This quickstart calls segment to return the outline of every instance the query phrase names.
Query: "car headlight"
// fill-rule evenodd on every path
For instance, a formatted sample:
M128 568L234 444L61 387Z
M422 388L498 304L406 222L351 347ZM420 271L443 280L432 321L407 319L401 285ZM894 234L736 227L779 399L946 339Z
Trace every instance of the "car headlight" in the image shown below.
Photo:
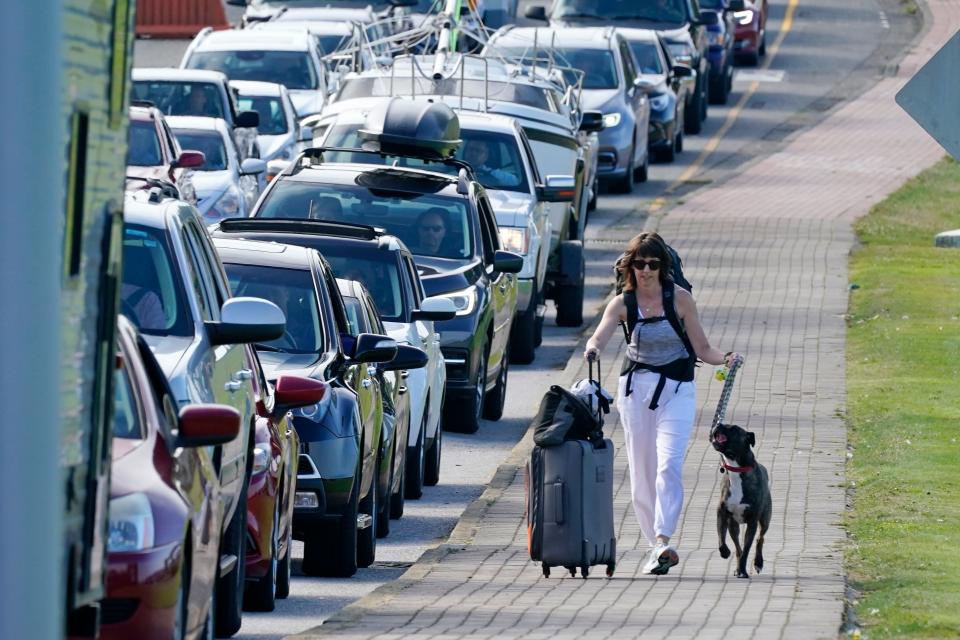
M719 46L723 46L725 42L725 34L721 32L710 32L708 38L710 45Z
M154 522L152 510L147 496L143 493L134 493L128 495L112 499L109 506L108 551L113 552L125 552L138 551L152 547L154 543Z
M742 11L736 11L733 15L738 24L745 25L749 24L753 21L754 13L752 10L747 9Z
M270 461L270 453L271 451L269 443L261 443L255 445L253 451L252 470L252 474L262 473L268 469Z
M668 47L676 62L683 65L692 67L693 55L694 51L691 45L684 43L673 43L668 45Z
M660 111L664 110L668 107L669 103L669 96L666 94L659 94L661 95L650 96L650 106L652 110L656 111Z
M439 294L439 297L444 297L450 299L454 304L457 316L463 316L471 314L476 307L478 296L476 287L472 286L461 291L445 294Z
M609 113L603 115L603 123L605 128L615 128L620 124L621 120L621 113Z
M500 227L500 238L505 250L522 255L527 255L529 248L529 236L527 228L511 227Z

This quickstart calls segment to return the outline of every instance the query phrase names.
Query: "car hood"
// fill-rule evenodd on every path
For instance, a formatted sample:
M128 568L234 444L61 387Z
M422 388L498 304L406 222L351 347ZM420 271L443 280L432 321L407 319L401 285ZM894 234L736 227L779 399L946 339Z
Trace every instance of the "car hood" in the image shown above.
M424 256L415 255L414 259L425 290L428 296L450 293L462 290L472 285L480 278L483 268L481 261L477 259L468 262Z
M618 101L622 94L619 89L593 89L589 90L583 90L581 99L581 103L584 110L601 110L605 107L611 106L611 103Z
M193 182L198 199L204 199L214 196L218 196L226 190L232 182L232 172L228 170L210 171L195 172L193 175Z
M258 351L258 355L266 377L272 381L282 375L295 375L307 377L312 377L316 370L318 362L318 354L293 354L277 352Z
M297 113L298 118L302 118L308 115L318 113L324 108L324 92L320 90L290 90L289 94Z
M260 149L260 158L266 161L272 160L290 141L290 133L285 133L276 135L258 135L258 145Z
M159 336L147 334L142 334L165 374L169 378L174 378L181 363L185 358L194 338L181 336Z
M497 221L499 226L525 227L532 214L537 200L531 195L514 191L494 190L488 189L486 192L496 215Z

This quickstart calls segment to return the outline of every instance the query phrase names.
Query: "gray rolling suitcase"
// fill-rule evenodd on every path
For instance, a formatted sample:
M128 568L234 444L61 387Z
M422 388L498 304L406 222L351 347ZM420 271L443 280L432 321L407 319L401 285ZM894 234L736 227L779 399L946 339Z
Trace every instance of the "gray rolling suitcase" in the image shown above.
M541 562L542 574L549 578L551 566L563 566L574 576L578 567L584 579L588 576L590 566L606 565L606 576L612 576L615 570L616 552L613 511L613 472L614 450L612 440L605 438L595 444L585 440L570 440L556 446L543 447L535 446L526 469L528 544L531 559Z

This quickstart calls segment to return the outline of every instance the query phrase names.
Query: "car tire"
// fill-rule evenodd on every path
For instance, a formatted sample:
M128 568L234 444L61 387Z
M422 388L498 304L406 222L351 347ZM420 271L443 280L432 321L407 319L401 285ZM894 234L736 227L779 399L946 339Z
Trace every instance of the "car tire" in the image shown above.
M703 81L702 77L698 76L694 89L693 94L685 109L685 118L684 129L692 134L698 134L701 132L703 119L701 118L702 110L702 103L703 91L701 85Z
M659 160L666 163L674 162L676 158L678 134L672 139L671 144L665 147L661 147L658 151Z
M177 595L177 601L175 607L175 612L176 618L174 622L174 640L184 640L186 637L186 631L188 622L189 604L189 590L191 579L190 561L186 554L191 547L185 542L182 547L184 555L181 560L181 575L180 584Z
M286 551L278 566L276 589L276 599L285 599L289 596L292 572L292 557L293 551L292 528L287 532Z
M442 448L442 425L438 425L437 432L433 442L427 452L425 469L424 484L428 486L435 486L439 483Z
M245 578L247 491L245 482L239 496L235 511L227 530L225 541L221 541L221 548L237 558L235 567L228 575L217 578L215 622L215 633L217 637L231 637L239 631L242 623L242 608L244 596Z
M728 102L729 92L729 81L728 74L725 66L721 75L710 83L709 92L710 104L724 105Z
M754 51L753 53L748 53L743 56L743 63L747 66L754 67L759 64L759 59L760 55L758 51Z
M358 538L356 525L357 521L360 474L358 470L354 478L353 487L347 506L339 521L326 526L319 526L307 532L304 541L304 555L302 565L303 572L309 576L346 577L354 576L358 568L357 555Z
M271 537L271 560L267 573L254 581L248 581L245 586L243 608L248 611L269 612L275 610L277 587L277 579L279 566L279 503L278 501L275 511Z
M681 128L676 134L675 143L675 152L679 153L683 152L684 144L684 132Z
M575 273L567 274L567 279L572 280L573 284L564 284L556 287L555 299L557 311L556 320L557 325L563 327L576 327L582 325L583 320L584 277L585 267L582 244L578 242L566 242L561 245L561 263L567 266L571 271L575 269Z
M486 396L486 382L489 354L489 345L484 345L480 362L478 366L478 371L472 394L463 403L459 404L455 413L453 406L445 406L445 410L444 421L445 428L449 431L468 434L476 433L479 429Z
M425 469L425 433L427 426L427 414L429 410L430 400L428 396L425 406L424 413L416 445L408 449L406 461L405 488L405 498L415 500L419 499L423 492Z
M611 186L613 192L621 194L629 194L633 192L635 174L633 157L635 154L635 150L631 149L629 162L624 177L614 180Z
M504 411L510 360L510 340L508 340L507 346L501 360L501 365L494 388L486 394L483 410L483 417L488 420L497 421L501 419Z
M537 314L535 323L534 344L537 347L541 346L543 339L543 331L544 315ZM544 303L544 292L542 287L536 298L538 306Z
M766 56L766 33L764 28L761 33L760 43L758 47L758 52L760 57Z
M361 568L367 568L375 561L377 542L377 536L379 508L379 495L378 476L381 459L379 450L374 465L375 475L368 494L359 504L359 514L370 516L371 522L369 526L362 529L356 528L356 520L354 521L355 533L357 540L356 550L357 566Z
M376 521L376 538L384 538L388 536L390 532L390 507L392 495L391 491L394 479L393 460L389 460L388 478L384 490L378 498L378 506L379 510ZM383 460L377 460L382 464ZM378 477L380 472L378 468ZM379 491L379 482L377 486Z
M524 365L532 363L535 359L537 314L537 302L536 298L531 298L530 304L527 310L515 317L511 331L511 340L510 363Z

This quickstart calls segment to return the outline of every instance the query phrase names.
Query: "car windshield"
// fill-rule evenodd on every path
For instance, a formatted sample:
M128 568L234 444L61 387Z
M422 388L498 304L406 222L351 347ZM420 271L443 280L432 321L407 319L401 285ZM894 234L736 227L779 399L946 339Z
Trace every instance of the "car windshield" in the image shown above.
M350 36L344 35L330 34L332 35L315 35L314 38L318 44L322 55L330 54L336 51L341 47L346 45L350 40Z
M583 71L583 89L615 89L619 85L614 57L609 50L601 49L555 48L554 52L557 63ZM579 80L572 72L565 71L564 75L569 83L574 84Z
M254 96L240 95L237 101L239 110L243 111L252 110L259 114L258 134L263 135L281 135L289 132L289 128L281 99L276 96Z
M188 336L193 334L189 312L180 275L174 268L175 261L167 236L162 231L137 225L127 225L124 230L123 249L123 272L121 290L121 311L142 333L167 336Z
M131 166L156 166L164 164L160 143L155 124L151 121L131 120L128 132L128 147L126 165Z
M408 172L385 169L365 171L356 177L356 184L321 184L283 180L272 189L257 213L258 217L326 220L377 226L402 239L414 254L461 260L472 257L474 243L470 212L465 197L437 195L426 190L438 191L449 183L427 176L422 178L412 177Z
M405 320L403 291L397 259L394 253L377 249L361 254L349 247L325 247L322 252L324 257L330 265L336 277L359 281L368 289L383 320L401 322Z
M339 101L362 98L418 95L437 95L460 96L463 84L463 98L478 98L519 104L554 112L556 108L553 101L549 99L545 89L518 82L500 82L468 79L462 82L459 77L435 79L418 76L414 79L409 76L403 77L398 73L396 78L362 77L345 79L342 83L337 99Z
M220 133L213 131L208 131L173 129L174 135L182 148L204 152L205 162L198 170L203 171L215 171L226 170L228 166L227 153L224 141Z
M347 319L347 328L350 335L355 337L364 331L364 313L362 307L361 301L357 298L349 296L343 296L344 303Z
M175 81L134 81L133 86L133 99L151 102L166 115L189 115L226 118L220 92L216 84L210 83Z
M645 20L669 23L681 23L685 21L686 14L684 5L687 0L558 0L551 15L556 19L571 18L588 18L600 20Z
M248 296L266 299L277 305L287 318L285 332L282 337L263 344L268 348L288 353L318 353L324 351L318 301L311 271L303 269L293 269L254 265L226 263L224 265L232 291L235 296Z
M456 152L456 157L471 164L477 179L485 188L530 193L528 182L517 139L512 135L461 128L460 137L464 142ZM407 166L457 175L458 167L434 163L429 163L413 158L403 158L385 157L373 154L364 154L362 162L372 164L388 164L396 166ZM358 131L360 124L341 124L333 127L324 142L325 146L351 148L361 147ZM354 154L339 152L330 152L324 155L329 162L352 162Z
M661 59L659 54L657 44L650 42L629 42L629 44L636 60L638 69L641 74L660 74L664 73Z
M248 80L281 83L289 89L317 89L317 76L307 52L299 51L279 51L241 50L239 51L209 51L193 53L187 62L187 68L222 71L230 80Z
M113 436L117 438L130 439L142 439L144 435L133 391L129 373L125 367L116 367L114 375L114 401Z

